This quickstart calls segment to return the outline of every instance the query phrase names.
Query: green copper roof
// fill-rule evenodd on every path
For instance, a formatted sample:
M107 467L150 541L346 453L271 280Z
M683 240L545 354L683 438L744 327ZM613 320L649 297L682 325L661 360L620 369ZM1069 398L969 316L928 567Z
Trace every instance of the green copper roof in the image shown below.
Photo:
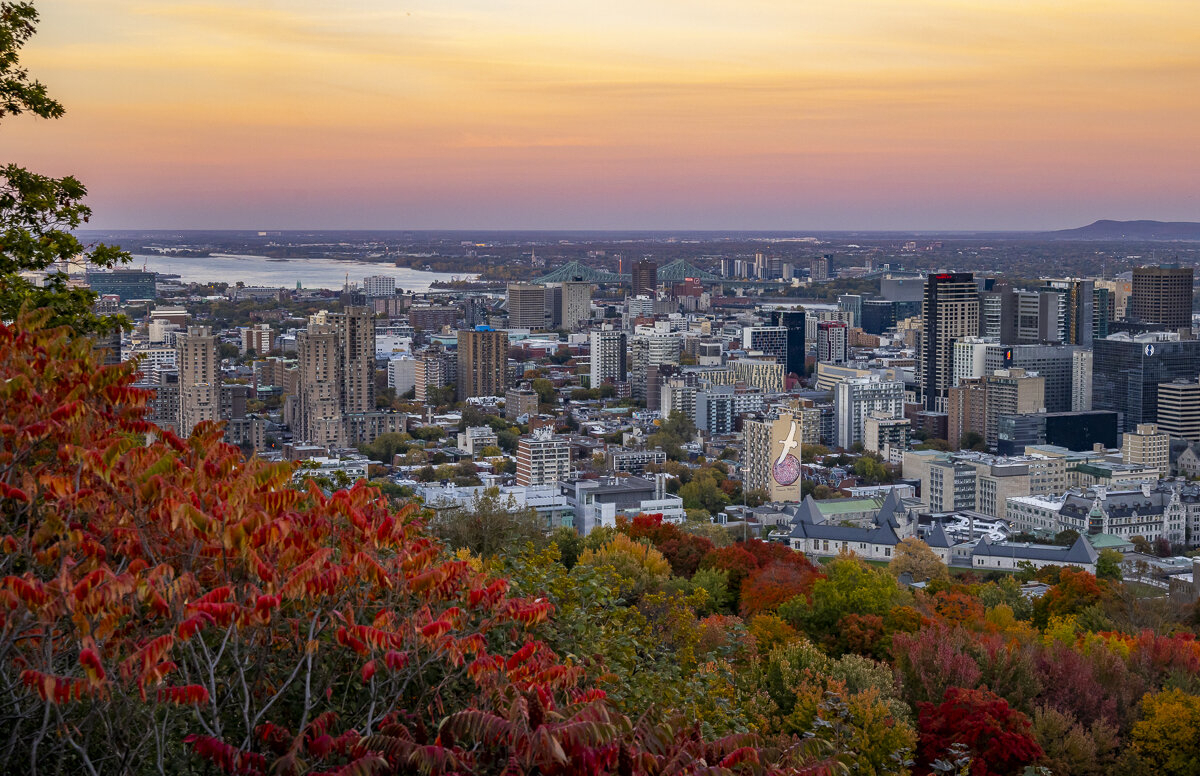
M1112 534L1100 533L1102 534L1091 535L1087 537L1092 546L1098 550L1123 548L1132 546L1131 542L1121 537Z
M862 499L838 499L824 500L815 502L822 515L833 515L874 511L878 510L882 503L882 499L874 498L864 498Z

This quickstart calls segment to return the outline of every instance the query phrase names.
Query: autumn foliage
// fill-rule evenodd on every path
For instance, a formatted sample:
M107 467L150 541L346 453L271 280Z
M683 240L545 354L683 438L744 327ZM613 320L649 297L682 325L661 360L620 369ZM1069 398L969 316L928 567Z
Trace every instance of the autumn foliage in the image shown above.
M756 569L742 582L740 596L740 608L743 616L748 617L761 613L775 611L785 602L808 593L818 573L810 564L789 563L772 559L767 565Z
M185 441L144 421L146 395L132 386L132 365L100 367L88 341L43 328L35 315L11 325L0 325L0 681L4 696L5 770L181 771L199 759L226 773L540 773L545 774L668 773L701 759L710 764L696 772L800 772L823 761L808 745L765 750L753 735L710 741L675 723L633 723L619 714L574 661L563 661L531 633L551 618L554 607L543 598L512 597L507 583L448 553L431 537L412 506L393 512L375 490L361 484L335 493L291 488L291 466L243 459L214 426L202 426Z
M620 529L636 540L647 540L668 560L673 574L683 577L691 577L699 567L702 560L714 547L712 541L707 538L682 531L674 524L663 521L661 514L643 514L635 517L628 523L621 521Z
M819 568L785 546L751 540L719 548L652 517L639 517L585 552L570 571L545 550L552 577L497 575L494 562L451 553L433 538L414 506L395 509L364 483L335 493L291 484L291 466L244 459L208 425L184 441L144 421L146 395L133 387L130 366L99 367L89 344L26 317L0 330L0 677L5 771L179 772L206 766L223 773L619 774L885 772L912 754L919 772L964 751L974 774L1014 773L1043 756L1062 773L1188 772L1196 756L1176 721L1198 718L1193 688L1200 673L1200 645L1182 619L1158 631L1131 625L1159 605L1121 606L1118 589L1079 570L1062 569L1041 601L1026 601L1015 583L935 580L926 591L905 591L891 575L847 555ZM701 611L728 579L739 600Z
M1016 773L1042 756L1042 751L1030 733L1030 722L1025 716L1009 707L1007 701L986 690L971 690L953 687L946 691L943 702L937 705L926 703L920 704L919 771L928 773L933 762L946 757L955 744L964 746L971 756L971 773L977 776L1006 776Z

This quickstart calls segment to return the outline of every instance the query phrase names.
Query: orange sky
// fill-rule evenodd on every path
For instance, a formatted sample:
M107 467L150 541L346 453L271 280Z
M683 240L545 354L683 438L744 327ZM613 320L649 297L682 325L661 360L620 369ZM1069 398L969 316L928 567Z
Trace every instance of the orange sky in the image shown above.
M41 0L42 24L22 60L68 108L57 123L22 117L0 126L3 156L51 174L77 174L90 188L97 227L228 228L761 228L765 229L1060 228L1104 218L1200 219L1200 4L1195 0L1083 1L1061 0L780 0L609 0L587 3L540 0L308 0L181 2L170 0Z

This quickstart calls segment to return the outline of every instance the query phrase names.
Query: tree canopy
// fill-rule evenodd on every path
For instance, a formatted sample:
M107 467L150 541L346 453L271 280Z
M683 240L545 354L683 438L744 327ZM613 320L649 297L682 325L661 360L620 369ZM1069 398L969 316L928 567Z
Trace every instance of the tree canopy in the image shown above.
M31 172L13 163L0 168L0 319L15 320L22 308L51 310L49 325L68 325L81 333L105 333L119 324L118 318L97 316L92 309L97 295L86 288L71 287L62 268L73 263L108 268L129 260L129 256L107 245L85 246L72 232L91 218L91 209L83 203L87 192L82 182L71 176L55 178ZM34 34L39 15L31 3L0 3L0 120L28 113L44 119L57 119L65 113L62 105L48 95L46 87L20 66L20 51ZM40 284L21 273L37 273L45 275Z

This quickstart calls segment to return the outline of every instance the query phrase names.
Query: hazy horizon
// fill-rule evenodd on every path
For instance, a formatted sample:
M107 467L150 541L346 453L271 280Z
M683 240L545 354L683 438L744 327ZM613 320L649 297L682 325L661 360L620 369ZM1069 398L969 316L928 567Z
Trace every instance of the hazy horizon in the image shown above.
M807 3L622 0L592 8L523 0L507 3L415 1L400 9L385 0L173 3L63 0L38 4L43 20L21 59L68 111L54 123L18 116L2 129L11 161L47 174L78 176L89 188L95 229L344 229L666 230L841 231L1042 231L1084 226L1098 219L1200 220L1200 102L1186 97L1200 92L1200 5L1182 0L1086 2L926 0L900 5L882 0Z

